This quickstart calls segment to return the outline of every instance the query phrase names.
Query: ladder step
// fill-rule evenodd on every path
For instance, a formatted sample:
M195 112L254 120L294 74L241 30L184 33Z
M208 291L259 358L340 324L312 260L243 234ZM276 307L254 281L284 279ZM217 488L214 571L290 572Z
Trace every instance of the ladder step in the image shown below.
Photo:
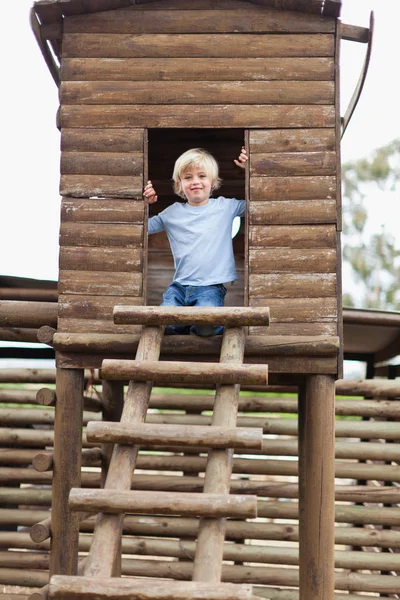
M262 450L263 432L262 428L238 428L215 426L152 424L129 424L113 422L100 422L92 421L87 424L86 437L89 442L132 444L146 444L146 446L155 446L173 444L180 446L223 449L227 448L257 450Z
M53 575L50 580L49 589L49 599L54 600L63 600L67 598L71 600L80 600L85 598L86 594L91 598L99 600L202 600L252 600L252 586L246 584L191 582L186 582L169 580L161 582L156 580L148 581L143 579L123 578L109 578L77 576Z
M174 324L179 325L196 325L200 326L213 325L221 325L229 327L256 326L269 326L269 307L193 307L159 306L155 307L143 306L124 306L116 305L113 310L114 322L118 324L136 324L150 326Z
M107 359L102 361L101 374L102 379L108 379L161 382L168 383L192 383L215 384L266 385L268 381L268 365L250 364L206 363L193 363L173 361L146 361Z
M69 497L69 505L71 510L97 513L102 512L116 514L128 513L178 515L191 517L196 516L211 518L222 518L226 517L243 518L255 518L257 514L257 496L245 495L212 494L202 493L187 493L140 491L120 491L115 489L107 490L102 490L79 488L72 488Z

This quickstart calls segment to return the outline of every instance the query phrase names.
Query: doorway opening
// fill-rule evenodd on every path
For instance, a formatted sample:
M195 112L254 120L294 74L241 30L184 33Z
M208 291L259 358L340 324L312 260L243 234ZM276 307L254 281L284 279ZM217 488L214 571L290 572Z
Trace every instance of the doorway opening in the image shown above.
M149 129L148 134L148 175L158 195L158 202L149 206L149 217L157 214L175 202L184 202L173 192L172 175L175 161L182 153L191 148L200 147L210 152L219 163L219 174L222 181L221 187L214 191L213 197L222 196L229 198L246 199L244 171L235 165L233 161L239 155L241 147L244 145L245 133L243 129ZM162 300L162 293L173 279L174 269L173 259L166 234L164 232L149 236L148 245L147 305L159 305ZM243 306L244 300L245 230L242 218L240 223L233 223L235 232L233 243L238 280L226 285L228 291L225 301L226 306Z

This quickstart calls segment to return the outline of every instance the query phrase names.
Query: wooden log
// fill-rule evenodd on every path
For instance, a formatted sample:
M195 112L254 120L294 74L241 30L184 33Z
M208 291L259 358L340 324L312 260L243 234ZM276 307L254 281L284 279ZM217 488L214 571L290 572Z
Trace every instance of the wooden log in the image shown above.
M337 356L339 344L337 336L288 336L254 335L246 338L245 357L258 356L282 355L293 356ZM138 334L119 334L93 333L88 334L76 333L63 333L59 332L54 335L53 346L59 352L87 352L103 354L131 354L136 351L139 338ZM219 355L222 341L219 335L211 338L204 338L189 336L165 336L162 343L162 357L176 356L183 353L201 355ZM318 303L333 301L333 298L318 298ZM290 302L289 298L282 301Z
M36 390L28 389L20 389L0 388L0 403L14 404L17 405L23 404L25 405L30 404L34 405L39 404L36 397L37 393Z
M60 234L60 246L93 246L110 247L136 248L142 244L143 231L141 226L135 224L115 223L66 222L61 225Z
M38 330L36 329L15 327L0 327L0 339L5 340L3 341L22 342L37 343L37 334Z
M336 383L336 393L341 395L358 396L366 396L372 398L384 398L391 399L400 397L400 386L398 382L384 379L380 380L376 378L371 380L358 380L354 381L350 380L338 380Z
M317 176L275 177L271 178L264 176L250 178L250 186L252 202L265 201L270 198L274 198L275 201L296 201L318 199L334 199L336 192L336 181L334 177L328 176Z
M89 593L99 599L111 599L116 597L127 600L131 599L139 594L145 600L201 600L205 597L209 600L252 600L252 587L248 585L236 585L227 583L216 585L200 582L183 582L169 581L167 586L162 582L151 582L120 579L97 578L96 580L91 577L82 577L76 578L60 576L53 576L50 581L50 598L56 600L68 597L72 600L81 598L83 593Z
M59 300L59 315L61 319L67 318L70 319L80 319L84 316L85 319L92 320L96 319L101 320L112 320L113 312L113 308L116 303L116 299L111 296L100 296L92 297L62 294ZM131 305L143 303L143 298L139 297L132 297L124 298L118 297L118 304L127 304ZM130 252L135 256L135 250L131 248ZM129 350L130 355L133 350ZM139 336L136 337L138 342Z
M55 383L56 375L56 369L28 369L15 368L7 369L0 369L0 383L19 383L46 384ZM94 372L94 377L90 370L86 369L84 372L85 381L90 378L94 379L94 383L99 383L100 381L98 376L98 372Z
M217 582L221 581L221 574L223 554L223 547L225 536L225 520L204 519L200 522L194 562L193 581L200 581ZM204 493L211 493L228 494L230 490L230 483L233 459L233 448L222 451L213 450L208 454L204 480ZM238 385L217 387L213 411L212 428L220 426L235 427L237 419L239 393L240 389ZM235 365L243 363L245 347L245 332L243 328L232 328L224 331L220 360L221 364Z
M200 516L217 518L221 517L254 518L257 514L257 501L255 496L233 496L218 494L196 494L160 492L156 495L152 492L101 490L79 489L73 488L69 496L69 506L71 510L76 511L117 513L136 512L143 514L151 513L178 514L185 516Z
M39 590L34 592L29 596L28 600L48 600L48 592L49 588L48 583L47 585L43 587Z
M4 327L17 327L38 328L44 325L57 326L57 302L13 301L2 300L0 308L0 325Z
M58 296L58 292L56 288L56 281L54 284L54 289L42 289L20 288L0 288L0 297L5 301L30 301L57 303Z
M59 288L60 294L70 294L95 295L97 294L115 296L139 296L142 291L142 277L140 273L119 272L107 272L97 271L93 272L64 270L60 271Z
M105 196L109 198L128 198L140 201L143 193L142 178L138 177L128 176L90 175L68 175L61 175L60 182L60 192L62 196L82 197L85 198L95 196Z
M131 153L101 152L64 152L61 155L61 174L68 174L98 175L119 176L127 176L142 177L143 161L143 157L142 153L135 154ZM108 222L104 219L99 219Z
M234 55L242 58L299 57L332 57L334 52L334 41L333 36L326 34L315 34L311 35L297 34L251 34L251 44L249 44L249 34L218 34L218 46L210 48L207 35L195 34L177 34L173 35L157 34L145 34L138 36L133 36L129 34L116 34L109 36L94 33L90 34L70 34L63 35L63 58L160 58L164 57L179 58L232 58L232 48L236 48Z
M86 435L88 441L114 443L147 445L151 447L160 444L182 444L182 446L190 446L197 445L203 448L240 448L251 449L256 448L261 449L262 443L262 429L249 429L218 426L208 427L191 426L187 427L164 425L160 426L147 424L134 426L127 424L109 422L93 423L88 424Z
M284 274L251 274L249 280L251 294L255 296L261 296L275 298L291 298L304 297L304 290L307 290L307 298L325 298L334 297L336 289L336 275L333 273L303 273L299 274L295 273L286 273Z
M50 574L63 573L71 575L76 573L78 562L78 552L79 520L76 514L71 513L68 504L68 495L72 486L79 486L81 479L82 425L84 371L80 370L57 369L56 391L57 401L55 412L54 431L53 474L53 497L51 519L52 549L50 567Z
M317 224L336 223L337 218L336 213L336 204L334 199L325 199L319 200L295 200L260 202L251 202L249 209L249 218L251 226L260 225L286 225Z
M35 455L33 459L32 464L35 470L41 472L52 471L54 464L54 456L53 452L43 452ZM98 466L101 462L103 454L101 448L87 448L82 450L82 466Z
M57 330L47 325L43 325L45 326L40 327L37 333L37 340L42 343L45 344L52 346L53 338L56 331Z
M333 376L307 376L305 388L299 395L299 535L299 579L300 599L312 598L316 600L326 600L334 597L334 530L335 516L334 487L335 475L334 470L335 416L334 405L335 393Z
M55 410L51 408L47 409L27 408L4 408L0 408L0 421L4 426L8 425L12 426L35 425L43 424L49 425L54 423L55 415ZM83 423L85 424L90 420L100 420L102 416L97 413L89 412L83 412Z
M31 528L29 534L33 542L37 543L41 543L48 539L50 539L52 530L51 527L51 516L42 521L34 524Z
M46 388L42 388L36 392L36 401L40 404L46 406L55 406L56 402L56 393L54 389ZM102 403L101 398L93 396L89 396L85 395L83 399L84 405L84 410L89 411L96 412L100 412L102 409Z
M267 61L257 58L239 58L233 59L213 58L213 70L209 69L208 59L164 58L142 58L138 59L130 58L114 59L111 64L109 60L100 58L94 60L89 58L64 58L61 66L62 81L152 81L156 80L169 81L252 81L296 80L300 81L333 80L333 58L325 57L298 57L286 58L272 57ZM61 150L100 151L108 144L116 152L139 150L139 148L123 139L121 133L113 133L113 138L105 138L105 134L100 130L88 138L81 131L75 132L71 129L62 132ZM131 129L125 137L131 138L135 129ZM313 141L319 134L315 133Z
M264 248L271 247L280 247L302 249L336 248L335 226L327 224L325 225L310 225L306 227L301 225L281 226L252 226L249 231L250 239L250 245Z
M111 203L109 200L88 198L86 199L62 198L61 211L61 215L63 222L83 222L130 223L143 223L145 202L141 201L137 201L129 199L113 199ZM77 148L72 152L67 149L63 150L64 155L74 153L82 157L87 154L92 155L95 151L88 148ZM65 146L65 138L67 134L71 135L70 130L66 130L62 135ZM104 139L104 144L108 146L110 143L110 139ZM109 152L105 154L109 157ZM101 152L102 148L97 150Z
M137 381L168 381L172 383L176 381L187 383L196 382L201 382L219 384L238 384L245 383L259 385L266 384L268 380L268 367L264 365L227 365L215 363L189 363L169 361L160 362L152 361L134 361L105 359L102 364L101 376L106 379L117 379L122 380L129 379Z
M52 496L51 489L34 488L32 487L18 488L2 487L0 490L0 498L2 505L10 505L17 504L15 505L49 506L51 505L51 500Z
M300 13L294 18L291 12L279 13L269 8L256 6L245 12L241 9L234 10L225 7L222 18L215 18L215 10L206 10L201 7L195 12L198 22L197 33L221 33L237 31L237 22L241 22L241 32L254 33L262 32L267 33L322 33L334 33L334 21L330 19L319 19L317 15ZM89 32L93 33L114 34L122 33L137 34L157 33L159 32L176 34L190 30L193 20L192 10L180 10L178 19L175 11L165 10L148 11L143 9L135 11L123 8L113 13L113 17L106 18L104 11L86 15L78 19L67 19L64 32L68 34L85 33Z
M111 271L126 272L140 271L142 264L142 252L141 248L130 249L128 250L118 248L108 247L103 248L71 247L60 247L59 268L63 270Z
M238 327L252 325L260 325L267 326L269 322L269 308L229 307L177 307L165 306L159 307L137 306L130 307L118 305L114 307L114 323L148 325L164 325L174 323L182 325L223 325L227 327Z
M110 576L115 572L120 556L120 539L123 523L123 519L121 515L102 514L99 518L91 549L88 555L84 571L85 575L93 576L97 575ZM137 446L131 447L116 445L113 450L105 483L105 490L129 490L131 486L131 477L135 466L138 450ZM144 422L148 407L152 386L151 380L140 384L134 384L130 382L125 400L120 423L128 423L135 424ZM145 360L158 360L160 351L163 332L161 328L150 328L145 328L141 337L136 354L136 359Z
M274 152L297 152L304 151L308 152L321 151L335 151L335 135L333 129L308 129L298 130L294 129L268 130L255 130L250 133L250 152L252 156Z
M212 105L181 105L178 113L175 105L152 105L124 105L113 107L112 111L105 112L103 106L89 105L63 105L60 110L61 126L67 128L74 126L85 127L89 123L96 128L101 127L109 128L132 126L139 127L171 127L186 128L195 123L197 128L210 128L215 127L234 128L257 127L291 127L332 127L335 121L334 107L330 105L303 105L300 113L293 105ZM138 189L138 179L131 177L84 176L65 175L61 179L60 193L65 196L70 195L76 196L107 195L114 189L114 197L136 196ZM109 180L117 180L117 184Z
M310 86L309 82L295 81L237 81L233 82L219 81L191 81L190 90L186 81L169 82L165 81L83 81L79 82L62 82L60 88L61 103L65 105L154 105L170 103L176 105L194 105L211 104L215 105L250 104L281 104L284 97L286 104L306 105L319 104L333 104L334 92L333 81L319 81ZM132 163L133 155L101 152L91 160L88 152L86 156L75 153L62 153L61 168L63 173L77 173L117 175L138 175L138 171ZM313 174L319 165L318 174L333 174L334 161L313 156L304 161L300 170L295 169L294 174ZM292 174L294 169L290 169L286 174ZM270 173L274 175L274 165ZM278 173L283 175L284 168ZM83 157L82 164L78 161Z
M49 577L47 571L29 570L17 568L0 568L0 583L6 585L13 585L23 587L37 587L39 588L45 586L48 582ZM10 595L8 595L8 600L10 599Z
M331 273L335 272L336 266L336 249L304 249L258 248L254 249L250 248L249 253L249 263L252 273L278 273L293 272L322 273L324 272Z

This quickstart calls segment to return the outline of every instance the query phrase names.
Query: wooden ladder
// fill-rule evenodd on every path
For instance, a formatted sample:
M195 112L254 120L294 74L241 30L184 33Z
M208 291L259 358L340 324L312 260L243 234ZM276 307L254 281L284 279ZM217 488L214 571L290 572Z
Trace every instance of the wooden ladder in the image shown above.
M221 583L221 577L226 518L254 518L257 514L257 496L229 494L234 448L260 449L262 445L262 429L236 427L240 384L266 385L268 377L268 365L243 364L246 333L244 325L269 325L269 312L267 308L163 307L114 307L114 320L118 323L144 324L135 360L103 360L101 375L104 380L130 380L120 422L90 422L87 427L87 441L114 444L104 489L72 489L68 500L71 510L85 513L99 513L89 553L77 576L53 575L49 585L49 598L56 600L82 598L140 600L249 600L255 598L251 585ZM126 513L175 515L200 517L192 577L190 582L120 577L121 540L123 520ZM131 490L140 444L148 446L180 445L184 448L199 447L209 449L202 493L156 492ZM153 383L191 383L217 384L211 426L181 425L158 425L145 423ZM168 324L197 325L224 325L219 363L210 363L159 361L164 327Z

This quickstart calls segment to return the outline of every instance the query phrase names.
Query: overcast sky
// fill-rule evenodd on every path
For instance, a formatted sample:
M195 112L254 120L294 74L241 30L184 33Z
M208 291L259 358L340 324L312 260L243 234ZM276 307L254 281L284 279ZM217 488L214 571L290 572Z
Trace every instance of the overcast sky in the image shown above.
M2 75L2 187L2 200L0 204L0 274L56 280L58 276L59 178L59 133L56 127L56 113L58 106L58 92L40 52L29 25L29 12L33 0L16 0L3 4L0 43ZM400 21L400 0L343 0L341 18L345 24L368 26L370 11L375 13L375 33L371 63L364 91L342 142L342 162L368 155L375 149L400 137L400 127L397 61L399 56L398 25ZM358 79L365 54L366 45L343 41L341 53L341 114L343 115ZM380 218L393 221L393 205L386 206L380 205Z

